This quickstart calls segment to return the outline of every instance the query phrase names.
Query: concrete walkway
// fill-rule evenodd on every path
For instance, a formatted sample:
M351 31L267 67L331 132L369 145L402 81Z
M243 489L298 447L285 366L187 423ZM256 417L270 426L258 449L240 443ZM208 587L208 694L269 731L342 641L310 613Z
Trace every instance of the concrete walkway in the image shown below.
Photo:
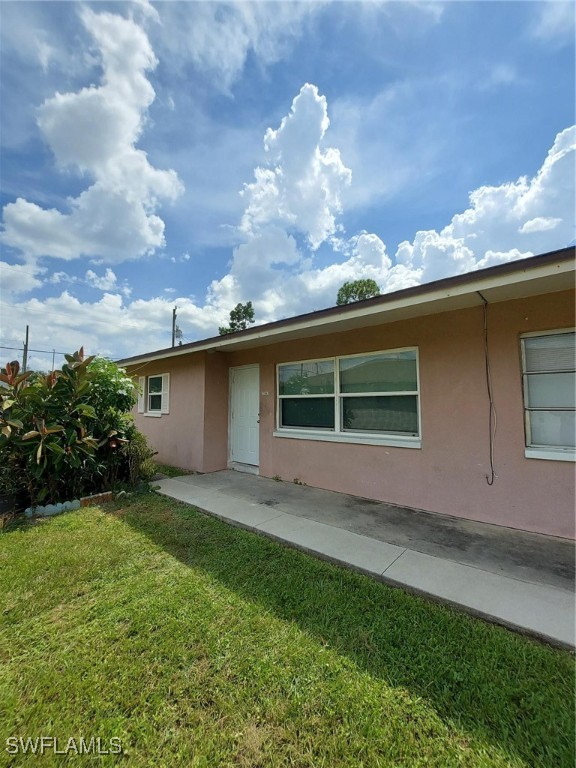
M153 484L162 494L190 504L225 521L260 533L323 558L358 570L384 581L456 606L470 613L561 646L575 648L574 542L404 508L373 501L227 470L205 475L192 475L163 479Z

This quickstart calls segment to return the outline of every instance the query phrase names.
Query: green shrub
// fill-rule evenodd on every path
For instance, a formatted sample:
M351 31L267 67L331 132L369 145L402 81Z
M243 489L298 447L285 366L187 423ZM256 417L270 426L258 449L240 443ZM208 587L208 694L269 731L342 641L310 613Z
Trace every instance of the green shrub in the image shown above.
M115 363L100 357L84 358L83 349L71 355L66 355L66 361L61 370L46 375L27 373L19 374L18 365L8 364L0 376L4 386L0 391L0 464L12 468L12 482L24 486L31 504L53 503L112 488L120 482L130 481L131 476L129 443L140 440L129 412L138 399L133 382Z
M131 485L135 485L142 481L147 482L151 480L156 471L156 466L152 458L156 452L152 450L148 444L145 436L134 427L133 432L126 443L122 448L122 455L126 458L128 469L128 475L127 479Z

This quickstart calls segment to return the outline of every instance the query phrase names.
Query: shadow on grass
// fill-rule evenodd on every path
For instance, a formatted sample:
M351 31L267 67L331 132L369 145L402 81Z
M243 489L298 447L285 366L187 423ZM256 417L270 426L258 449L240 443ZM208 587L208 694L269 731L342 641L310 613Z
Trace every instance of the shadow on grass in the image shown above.
M117 512L121 518L190 567L204 571L241 596L256 603L283 620L294 621L299 627L390 686L403 688L430 703L442 718L532 765L562 767L574 766L574 719L573 690L574 670L572 656L473 618L290 549L255 534L232 527L174 501L148 495Z
M17 531L23 533L27 533L33 530L39 525L45 524L54 516L44 517L25 518L24 514L19 514L6 522L0 529L0 535L7 534Z

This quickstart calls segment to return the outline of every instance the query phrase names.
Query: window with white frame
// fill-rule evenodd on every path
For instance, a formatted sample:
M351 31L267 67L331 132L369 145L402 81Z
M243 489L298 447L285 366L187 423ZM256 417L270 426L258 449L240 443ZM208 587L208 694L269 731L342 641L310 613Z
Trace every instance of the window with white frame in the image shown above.
M169 403L170 373L152 375L147 377L139 377L139 387L140 391L138 403L138 412L147 415L159 416L169 413Z
M564 453L570 458L574 458L576 445L576 333L572 330L526 335L521 338L527 456L539 458L561 458Z
M419 416L419 398L417 349L411 348L358 355L280 364L277 368L278 420L279 433L300 433L320 439L323 433L328 439L359 440L363 438L381 440L387 437L409 441L420 437Z

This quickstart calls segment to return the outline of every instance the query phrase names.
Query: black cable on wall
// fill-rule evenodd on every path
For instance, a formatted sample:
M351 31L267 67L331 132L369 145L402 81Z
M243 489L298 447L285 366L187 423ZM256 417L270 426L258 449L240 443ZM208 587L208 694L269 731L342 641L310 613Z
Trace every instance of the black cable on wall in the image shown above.
M488 302L479 290L477 292L483 302L484 318L484 345L485 367L486 383L489 402L489 447L490 475L485 475L486 481L489 486L492 486L496 477L494 465L494 446L497 422L497 416L494 403L489 354L488 337Z

